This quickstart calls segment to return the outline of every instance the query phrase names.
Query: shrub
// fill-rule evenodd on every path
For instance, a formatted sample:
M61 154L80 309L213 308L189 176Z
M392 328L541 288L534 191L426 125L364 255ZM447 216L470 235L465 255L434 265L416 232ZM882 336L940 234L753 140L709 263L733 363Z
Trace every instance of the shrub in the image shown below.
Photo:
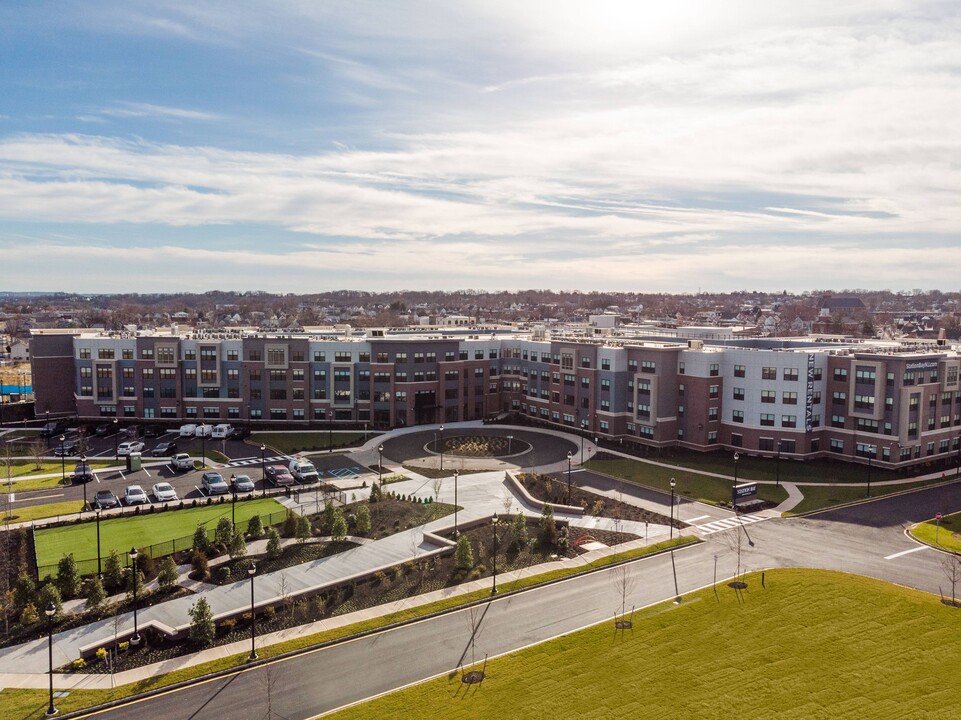
M176 564L171 556L166 556L161 563L160 570L157 577L158 585L161 589L165 589L174 585L179 578Z
M83 658L79 658L72 661L71 666L73 670L81 670L86 668L87 663Z
M116 550L112 550L106 559L104 565L104 584L107 589L114 591L123 587L123 567L119 555Z
M229 518L225 516L219 519L214 534L214 543L225 549L229 547L233 533L233 526Z
M379 501L383 499L383 493L379 483L372 483L369 499L369 503L374 503Z
M291 511L289 509L281 528L281 535L285 537L295 537L297 528L297 516Z
M33 625L39 621L39 615L35 605L31 602L28 602L23 608L20 614L19 622L23 626Z
M263 535L264 531L262 518L258 515L254 515L249 519L247 527L247 535L253 539L258 539Z
M331 529L331 535L334 541L341 541L347 538L347 525L343 513L340 508L336 508L334 518Z
M272 620L276 615L276 609L272 606L268 606L264 608L263 613L264 617L268 620Z
M216 568L217 578L217 582L220 584L225 584L229 582L231 578L232 574L231 568L226 565L221 565Z
M147 549L141 547L138 551L138 555L136 563L143 575L147 577L152 577L156 571L156 564L154 559Z
M356 511L356 520L355 524L357 535L366 535L370 530L371 524L370 510L368 504L361 504Z
M275 560L281 556L282 550L281 538L276 529L271 527L267 531L267 538L266 555L268 559Z
M36 585L33 579L26 572L21 572L18 576L14 588L13 604L16 611L22 611L27 605L32 603L36 590Z
M220 629L224 634L228 634L235 629L237 624L237 620L233 618L229 618L224 620L220 624Z
M298 516L296 521L295 532L295 536L300 543L303 543L312 537L312 528L309 519L305 516Z
M513 516L511 524L512 542L515 548L519 549L527 544L528 540L528 536L526 519L523 513L519 512Z
M228 550L230 557L235 559L245 557L247 550L247 546L242 533L238 530L235 530L231 538Z
M200 552L206 555L210 553L211 549L211 544L206 527L202 524L199 523L194 533L192 547L195 552Z
M194 572L199 579L205 579L209 574L209 566L207 558L205 554L198 550L194 550L191 557L191 562Z
M204 597L200 597L191 607L188 613L191 619L191 623L188 634L191 641L203 646L211 644L215 638L216 628L209 604Z
M99 577L95 575L87 584L87 592L85 605L87 610L95 611L102 606L106 599L106 593Z
M72 598L79 594L81 586L81 579L72 553L62 556L58 564L56 584L63 598Z
M546 546L552 546L556 543L557 537L557 529L555 523L552 506L548 503L545 503L541 518L538 539L540 543Z
M469 538L465 535L460 535L457 541L455 552L455 565L458 569L462 569L466 570L472 568L474 563L473 552Z
M101 647L96 650L95 655L96 659L102 663L106 663L109 654L105 647Z
M56 609L54 620L60 620L63 611L62 602L62 597L59 590L55 584L49 582L41 587L37 595L37 607L44 610L48 604L52 601Z

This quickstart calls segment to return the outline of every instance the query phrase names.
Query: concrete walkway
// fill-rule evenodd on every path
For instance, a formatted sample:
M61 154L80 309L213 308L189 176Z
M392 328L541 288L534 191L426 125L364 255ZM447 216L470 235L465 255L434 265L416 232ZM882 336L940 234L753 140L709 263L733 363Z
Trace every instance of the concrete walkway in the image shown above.
M798 488L797 483L788 482L784 482L780 485L788 492L788 497L774 509L775 512L782 513L793 510L804 498L803 494Z

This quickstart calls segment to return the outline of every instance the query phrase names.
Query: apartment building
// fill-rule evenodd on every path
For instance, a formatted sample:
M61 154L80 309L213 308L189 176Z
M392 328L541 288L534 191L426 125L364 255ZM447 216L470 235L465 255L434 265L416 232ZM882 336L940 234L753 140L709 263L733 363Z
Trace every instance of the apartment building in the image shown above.
M817 338L686 340L620 331L600 338L576 328L550 334L485 328L483 332L447 329L317 335L230 332L203 335L164 333L37 332L30 343L37 410L92 420L115 417L132 422L234 422L266 427L344 426L382 428L482 419L506 413L548 426L564 428L639 451L678 446L706 451L721 447L747 453L806 458L830 455L849 460L901 466L961 455L960 354L945 346L825 341Z

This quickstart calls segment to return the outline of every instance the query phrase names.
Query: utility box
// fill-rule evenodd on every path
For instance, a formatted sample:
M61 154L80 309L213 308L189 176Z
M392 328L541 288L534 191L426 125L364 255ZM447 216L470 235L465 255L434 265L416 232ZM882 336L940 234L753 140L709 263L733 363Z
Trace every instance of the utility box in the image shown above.
M141 470L142 466L142 454L139 452L132 452L127 455L126 465L128 473Z

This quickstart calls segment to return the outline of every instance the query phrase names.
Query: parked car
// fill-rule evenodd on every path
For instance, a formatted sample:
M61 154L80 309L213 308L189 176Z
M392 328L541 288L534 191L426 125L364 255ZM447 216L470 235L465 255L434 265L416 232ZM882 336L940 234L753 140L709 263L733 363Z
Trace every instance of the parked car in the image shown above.
M137 438L139 435L139 428L135 425L131 425L124 429L124 433L128 438L133 439Z
M95 426L94 434L101 437L106 436L111 434L113 430L113 427L111 423L105 423Z
M174 488L169 483L161 482L152 486L152 493L158 502L169 502L178 500L177 494Z
M197 425L195 424L185 424L179 427L179 436L183 438L189 438L194 437L196 433Z
M231 439L242 440L250 436L250 432L249 428L243 427L234 427L228 437Z
M178 447L176 442L171 441L169 442L162 442L157 444L151 451L151 455L155 457L161 457L174 455L176 452Z
M195 426L195 437L199 438L203 437L206 438L210 438L212 435L212 426L205 423Z
M143 435L144 438L155 438L160 437L167 433L162 427L155 425L150 425L144 428Z
M94 479L93 473L91 467L88 463L79 463L75 466L72 478L73 482L87 482Z
M255 485L251 478L245 474L231 476L231 485L234 491L240 493L244 493L253 492L255 489Z
M169 465L179 471L192 470L194 467L194 462L191 456L186 453L179 453L170 458Z
M202 488L208 495L223 494L229 492L228 486L219 472L207 472L203 473L201 483Z
M211 436L214 439L225 439L230 436L233 430L232 426L229 424L218 424L212 427Z
M51 421L44 424L41 428L39 433L41 437L51 437L62 434L66 431L66 424L62 421L56 420L58 421Z
M117 507L119 507L119 499L109 490L98 490L95 495L93 502L93 506L102 509Z
M54 449L54 455L58 457L65 456L71 456L76 454L77 445L75 441L71 440L68 440L63 443L57 445Z
M144 443L139 441L129 441L118 444L117 453L120 456L126 456L136 452L142 452L144 448Z
M265 468L266 479L274 486L292 486L296 484L294 477L290 473L287 468L281 465L270 465Z
M148 496L141 486L137 485L130 485L125 488L124 495L124 501L126 505L143 504L148 503Z

